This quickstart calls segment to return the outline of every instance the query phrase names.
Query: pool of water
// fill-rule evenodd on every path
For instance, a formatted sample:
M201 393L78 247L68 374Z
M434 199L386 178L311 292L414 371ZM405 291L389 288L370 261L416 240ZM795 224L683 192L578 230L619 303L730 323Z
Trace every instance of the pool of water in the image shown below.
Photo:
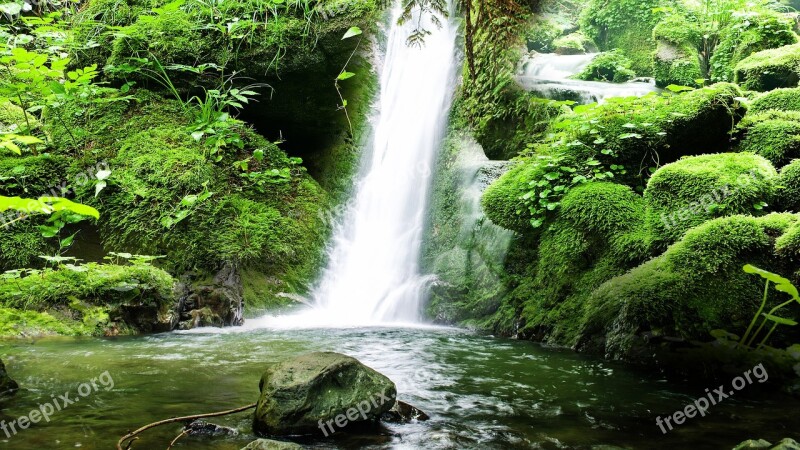
M796 437L800 426L797 401L775 394L751 393L746 389L710 410L706 417L693 419L665 435L657 428L654 418L671 414L705 393L702 386L686 386L616 364L562 350L544 348L533 343L480 336L458 329L366 329L277 330L273 329L207 330L193 333L105 339L51 339L4 342L0 354L14 378L25 388L0 414L0 420L10 421L68 391L81 400L52 415L50 423L39 423L8 438L0 430L0 449L112 449L121 435L140 426L163 418L225 410L257 401L258 383L265 366L280 358L322 349L350 354L396 381L400 398L427 412L432 418L426 422L388 425L378 436L355 436L339 431L328 441L300 441L309 448L376 449L493 449L538 448L729 449L746 438ZM254 438L250 432L251 411L211 421L240 429L240 436L209 439L184 438L175 445L176 449L239 449ZM133 449L165 449L181 428L169 425L146 432ZM113 390L101 385L84 398L76 394L80 385L107 372L113 380Z

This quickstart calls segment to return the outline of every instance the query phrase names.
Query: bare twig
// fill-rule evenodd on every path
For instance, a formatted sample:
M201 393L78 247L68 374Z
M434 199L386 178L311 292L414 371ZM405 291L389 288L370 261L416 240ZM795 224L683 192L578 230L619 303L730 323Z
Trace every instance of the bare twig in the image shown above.
M255 408L258 403L254 403L249 405L226 411L211 413L187 416L172 418L163 420L146 425L122 437L118 442L116 448L118 450L129 450L134 440L138 439L137 435L149 429L168 424L179 422L189 422L203 418L223 416L236 413ZM130 441L125 448L122 448L126 441ZM176 438L173 443L178 439Z

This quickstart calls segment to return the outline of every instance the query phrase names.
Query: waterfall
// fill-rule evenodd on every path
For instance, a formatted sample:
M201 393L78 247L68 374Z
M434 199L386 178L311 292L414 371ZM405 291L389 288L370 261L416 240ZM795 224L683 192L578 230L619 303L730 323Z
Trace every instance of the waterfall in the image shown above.
M380 88L373 139L364 153L360 177L341 224L337 226L329 249L328 262L320 280L311 293L312 309L274 322L284 325L288 322L303 326L351 326L393 323L416 323L420 321L422 304L430 278L420 273L420 254L434 162L446 130L449 110L456 82L456 48L457 24L445 18L439 30L427 14L421 18L423 28L430 31L421 47L407 45L408 38L420 22L419 11L404 25L397 24L401 11L399 0L393 10L384 59L380 71Z
M577 80L570 78L581 72L599 53L578 55L538 54L526 58L523 62L517 78L520 85L544 98L558 100L571 100L582 104L595 103L602 103L606 98L615 97L642 96L650 92L657 91L654 80L644 78L622 83L615 83Z

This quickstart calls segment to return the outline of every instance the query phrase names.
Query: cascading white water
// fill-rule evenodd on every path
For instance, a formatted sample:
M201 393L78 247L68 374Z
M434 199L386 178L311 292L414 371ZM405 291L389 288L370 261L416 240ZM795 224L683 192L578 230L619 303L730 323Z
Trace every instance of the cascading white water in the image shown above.
M652 79L641 79L624 83L617 83L575 80L571 77L581 72L599 53L579 55L537 54L524 60L521 70L517 77L518 82L526 89L535 93L545 98L559 100L572 100L583 104L596 102L601 103L606 99L612 97L642 96L650 92L658 91Z
M425 37L423 47L406 45L409 35L420 23L419 11L404 25L396 24L401 12L399 1L393 11L384 60L380 73L380 95L373 141L365 153L361 176L343 221L334 232L328 263L321 280L312 293L312 310L271 322L278 325L321 326L344 326L418 322L425 289L430 279L419 271L420 251L433 165L446 128L447 118L456 80L456 24L444 18L439 30L425 13L420 25L433 33Z

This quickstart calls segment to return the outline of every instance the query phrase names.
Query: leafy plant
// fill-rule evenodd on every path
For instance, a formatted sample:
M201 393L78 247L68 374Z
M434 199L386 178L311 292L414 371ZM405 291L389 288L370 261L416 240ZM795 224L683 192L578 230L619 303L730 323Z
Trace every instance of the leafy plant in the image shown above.
M796 326L797 322L793 320L777 316L778 311L795 302L800 303L800 296L796 287L787 279L771 272L756 267L748 264L743 269L746 273L760 275L765 281L764 294L759 308L739 342L739 346L752 347L757 338L768 323L772 323L770 329L759 343L758 348L763 348L768 340L779 325L792 326ZM765 313L764 311L768 302L769 287L774 283L774 289L789 295L791 299L780 304L774 307ZM751 334L752 330L760 318L761 322L760 326Z
M352 124L347 109L348 102L343 96L338 82L351 78L357 74L347 71L347 67L357 51L363 38L360 38L356 46L341 70L334 82L334 86L339 96L342 103L339 109L343 110L347 119L351 134L353 131ZM344 35L341 40L345 40L357 36L362 35L362 30L358 27L351 27Z
M184 220L204 202L210 198L214 193L208 190L207 182L203 184L204 191L200 194L192 194L184 196L177 209L161 219L161 223L165 228L170 229L180 222Z

